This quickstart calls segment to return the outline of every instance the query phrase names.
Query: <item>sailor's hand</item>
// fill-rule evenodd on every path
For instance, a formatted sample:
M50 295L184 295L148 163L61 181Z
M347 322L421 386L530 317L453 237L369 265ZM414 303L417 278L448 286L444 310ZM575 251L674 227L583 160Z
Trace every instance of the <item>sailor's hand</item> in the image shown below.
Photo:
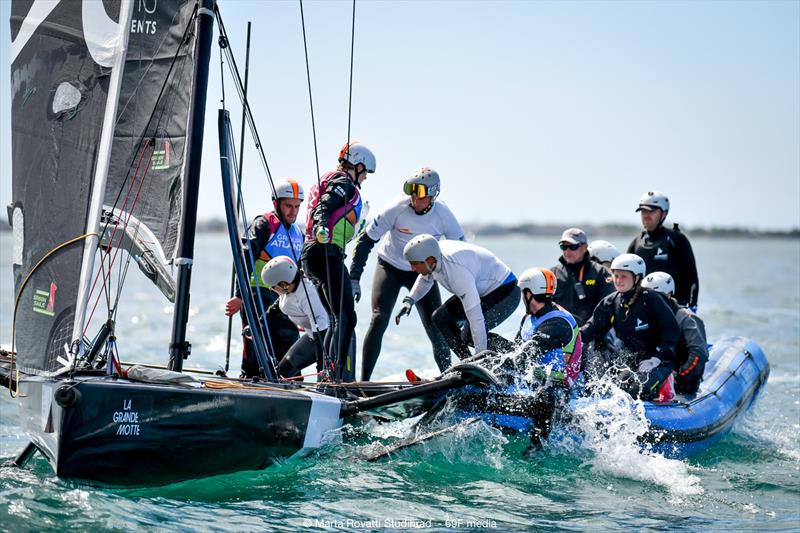
M355 302L359 302L361 297L361 293L360 282L358 279L351 279L351 284L353 297Z
M643 373L649 373L660 365L661 361L658 357L651 357L640 362L638 366L637 371Z
M225 314L230 317L239 312L242 306L242 298L234 297L226 302L225 309Z
M407 296L403 300L401 309L395 318L395 324L399 325L401 318L406 315L409 315L414 304L414 300L411 297Z
M318 242L322 244L327 244L330 240L330 233L327 227L317 227L315 231L315 237Z

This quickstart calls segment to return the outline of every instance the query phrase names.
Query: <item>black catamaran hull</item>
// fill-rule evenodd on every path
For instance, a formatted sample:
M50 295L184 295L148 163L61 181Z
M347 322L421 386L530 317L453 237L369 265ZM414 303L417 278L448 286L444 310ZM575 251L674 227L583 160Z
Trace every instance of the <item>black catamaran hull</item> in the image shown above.
M162 485L189 479L267 467L276 460L306 453L322 444L324 434L341 426L340 412L341 400L305 391L230 388L225 390L137 382L101 376L65 381L31 377L20 380L21 404L25 428L35 446L47 457L58 476L114 486Z

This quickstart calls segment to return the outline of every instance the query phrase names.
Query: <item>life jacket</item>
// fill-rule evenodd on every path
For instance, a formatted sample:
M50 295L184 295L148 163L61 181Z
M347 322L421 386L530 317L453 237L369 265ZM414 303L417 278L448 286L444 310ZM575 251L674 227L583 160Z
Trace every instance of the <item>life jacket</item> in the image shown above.
M338 246L343 250L348 242L354 238L361 214L362 208L362 202L358 188L356 187L352 198L346 201L344 205L336 209L329 215L328 228L331 238L330 242ZM313 184L309 191L307 209L306 240L311 241L315 240L313 215L322 197L331 181L343 175L350 179L349 175L341 171L332 171L324 174L318 183Z
M541 324L550 319L559 318L567 321L572 329L573 334L569 343L564 346L549 351L539 357L540 363L551 368L551 376L558 379L562 376L567 385L571 386L577 378L579 373L582 354L582 343L580 335L580 329L574 317L561 306L556 305L556 309L545 314L538 318L531 315L527 317L521 329L521 339L526 340L531 339Z
M286 256L299 263L303 244L303 235L298 226L293 223L288 229L275 212L268 212L262 216L268 222L270 230L270 238L255 260L255 267L250 277L250 287L266 287L262 281L260 273L270 259L280 256Z

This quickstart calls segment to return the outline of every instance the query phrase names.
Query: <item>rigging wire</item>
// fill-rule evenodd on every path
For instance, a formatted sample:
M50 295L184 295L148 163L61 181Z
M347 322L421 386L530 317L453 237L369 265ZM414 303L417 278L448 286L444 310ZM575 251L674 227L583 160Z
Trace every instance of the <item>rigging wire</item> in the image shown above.
M348 104L347 139L347 148L349 153L350 146L352 103L354 52L355 26L356 12L356 0L352 0L351 44L350 57L349 89ZM337 378L340 378L343 371L344 362L349 355L349 349L347 349L348 355L341 353L336 353L337 369ZM337 348L343 348L342 328L337 328ZM340 289L339 315L342 314L344 302L344 291ZM342 268L341 282L342 286L349 281L346 277L347 268ZM347 244L346 225L344 227L344 244ZM355 181L358 188L358 172L356 168L355 172L356 174ZM348 342L348 348L352 343L352 334L351 338Z

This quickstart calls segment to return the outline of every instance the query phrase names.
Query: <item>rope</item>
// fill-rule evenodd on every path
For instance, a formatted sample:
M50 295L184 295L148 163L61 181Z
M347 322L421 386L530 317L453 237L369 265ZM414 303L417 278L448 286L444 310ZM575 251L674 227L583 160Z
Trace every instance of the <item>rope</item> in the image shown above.
M9 380L9 391L12 398L17 398L19 395L19 367L16 368L16 389L13 385L15 378L13 377L14 373L15 338L16 316L20 300L23 292L32 276L37 270L41 266L52 256L60 250L83 239L93 236L99 238L98 233L90 232L74 238L59 245L54 248L42 257L26 276L17 293L15 300L12 317L12 335L10 355Z
M351 129L352 103L353 77L354 55L355 22L356 12L356 0L353 0L352 5L351 40L350 63L349 89L348 106L347 139L347 146L349 152ZM341 379L346 358L345 354L339 352L343 352L343 345L345 341L343 335L341 328L337 328L337 351L336 355L337 361L337 380ZM340 289L339 315L342 314L344 299L344 290ZM342 268L341 282L341 286L350 281L345 278L346 268ZM347 241L346 228L345 224L345 233L343 238L345 245ZM347 344L348 348L352 342L352 334ZM355 171L356 175L356 184L358 180L358 171L356 167Z

